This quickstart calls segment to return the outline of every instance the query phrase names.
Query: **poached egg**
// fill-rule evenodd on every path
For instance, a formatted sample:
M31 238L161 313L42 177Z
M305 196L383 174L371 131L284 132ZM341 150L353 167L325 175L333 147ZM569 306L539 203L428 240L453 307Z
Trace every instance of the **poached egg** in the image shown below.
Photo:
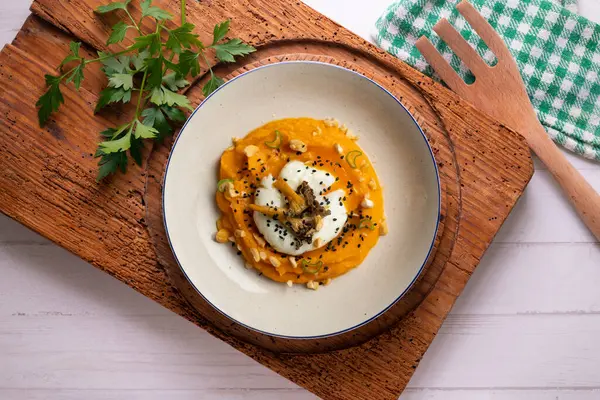
M279 252L295 256L325 246L339 234L347 220L347 211L342 199L347 195L342 188L323 195L318 194L327 190L336 181L335 176L328 172L305 164L299 161L290 161L284 166L279 175L294 191L304 182L311 188L317 201L330 211L329 215L323 217L320 229L315 232L310 243L303 242L298 247L298 240L292 230L281 222L259 212L255 211L253 217L258 230L272 247ZM276 181L271 174L262 179L260 188L256 190L255 205L285 208L287 203L285 196L272 184Z

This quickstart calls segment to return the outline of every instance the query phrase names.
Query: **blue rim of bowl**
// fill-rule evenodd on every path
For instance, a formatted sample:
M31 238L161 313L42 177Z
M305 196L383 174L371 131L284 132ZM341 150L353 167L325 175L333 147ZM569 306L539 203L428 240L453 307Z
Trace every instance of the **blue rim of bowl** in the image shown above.
M188 282L201 297L217 311L230 320L252 331L276 338L296 340L302 340L323 339L343 334L363 326L373 321L386 312L399 301L403 298L406 293L410 290L421 275L430 257L438 234L441 212L441 187L438 167L429 142L422 129L408 109L389 91L377 82L355 71L337 65L315 61L284 61L260 66L245 72L227 81L202 101L187 119L174 142L169 155L163 179L162 204L163 223L171 251L179 267ZM315 64L339 69L353 74L372 83L392 98L408 114L419 131L428 149L434 167L438 192L437 202L438 206L436 225L431 243L424 260L421 266L411 282L399 296L389 305L375 315L356 325L337 332L313 336L298 336L282 335L261 330L245 324L230 316L213 304L196 286L189 277L174 251L166 220L165 202L166 184L170 162L178 141L183 134L187 125L204 103L220 90L231 83L253 72L267 68L290 64Z

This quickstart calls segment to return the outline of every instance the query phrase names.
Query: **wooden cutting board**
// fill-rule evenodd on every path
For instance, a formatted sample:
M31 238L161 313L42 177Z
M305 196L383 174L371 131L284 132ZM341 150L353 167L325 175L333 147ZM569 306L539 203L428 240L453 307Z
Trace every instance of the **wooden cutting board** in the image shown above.
M289 59L314 59L355 69L384 85L416 116L433 146L444 190L444 218L434 257L412 293L398 305L396 318L354 340L353 347L328 352L343 345L335 343L318 353L298 347L299 354L280 353L280 348L215 319L213 310L198 303L195 294L181 277L164 240L160 218L160 182L169 144L148 150L143 168L131 165L129 173L104 184L95 183L97 133L124 116L92 113L98 94L106 83L98 67L89 68L80 92L65 90L66 103L45 129L39 129L34 104L44 89L43 74L52 72L68 51L68 42L76 37L85 43L83 51L90 57L96 48L104 50L109 28L118 16L98 17L91 11L106 0L37 0L32 7L34 15L27 20L14 42L0 53L0 75L5 83L0 89L0 210L187 319L294 382L326 399L390 399L399 396L490 242L532 176L533 169L527 145L521 137L475 109L442 86L376 48L301 3L278 0L209 0L188 2L188 20L196 24L202 40L209 41L214 23L231 18L232 34L257 46L258 51L237 64L216 67L219 74L232 76L258 65ZM155 1L178 16L179 1ZM203 99L197 84L187 93L196 105ZM140 13L134 0L134 15Z

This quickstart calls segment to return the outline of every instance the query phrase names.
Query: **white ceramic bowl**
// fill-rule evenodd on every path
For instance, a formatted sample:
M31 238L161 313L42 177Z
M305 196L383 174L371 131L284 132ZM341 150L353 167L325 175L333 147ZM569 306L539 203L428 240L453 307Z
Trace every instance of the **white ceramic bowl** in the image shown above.
M254 69L231 80L210 96L191 115L175 143L167 167L164 184L163 210L166 230L175 257L190 282L204 298L220 312L246 327L274 336L303 339L335 335L363 325L387 310L408 290L419 274L432 248L439 220L440 192L436 165L430 148L421 130L413 118L395 97L374 82L357 73L329 64L310 62L285 62ZM222 151L230 145L232 137L241 137L268 121L286 117L338 118L360 137L359 143L373 162L383 187L389 234L381 238L360 266L317 291L309 290L298 284L292 288L273 282L244 267L244 263L233 247L214 242L215 222L219 215L215 202L218 162Z

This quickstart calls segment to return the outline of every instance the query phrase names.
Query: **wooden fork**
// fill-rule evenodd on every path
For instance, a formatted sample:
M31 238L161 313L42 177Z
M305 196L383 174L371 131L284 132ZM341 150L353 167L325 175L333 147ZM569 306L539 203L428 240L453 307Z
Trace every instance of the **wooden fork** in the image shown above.
M538 120L528 96L516 63L502 39L481 14L467 1L463 0L455 7L463 16L496 56L497 64L491 68L450 24L444 17L432 28L448 45L472 72L475 77L474 84L466 84L436 49L430 41L424 36L418 39L416 46L428 62L452 90L477 107L507 126L524 136L529 146L543 162L561 186L583 221L595 236L600 240L600 196L573 166L567 160L563 154L551 140Z

